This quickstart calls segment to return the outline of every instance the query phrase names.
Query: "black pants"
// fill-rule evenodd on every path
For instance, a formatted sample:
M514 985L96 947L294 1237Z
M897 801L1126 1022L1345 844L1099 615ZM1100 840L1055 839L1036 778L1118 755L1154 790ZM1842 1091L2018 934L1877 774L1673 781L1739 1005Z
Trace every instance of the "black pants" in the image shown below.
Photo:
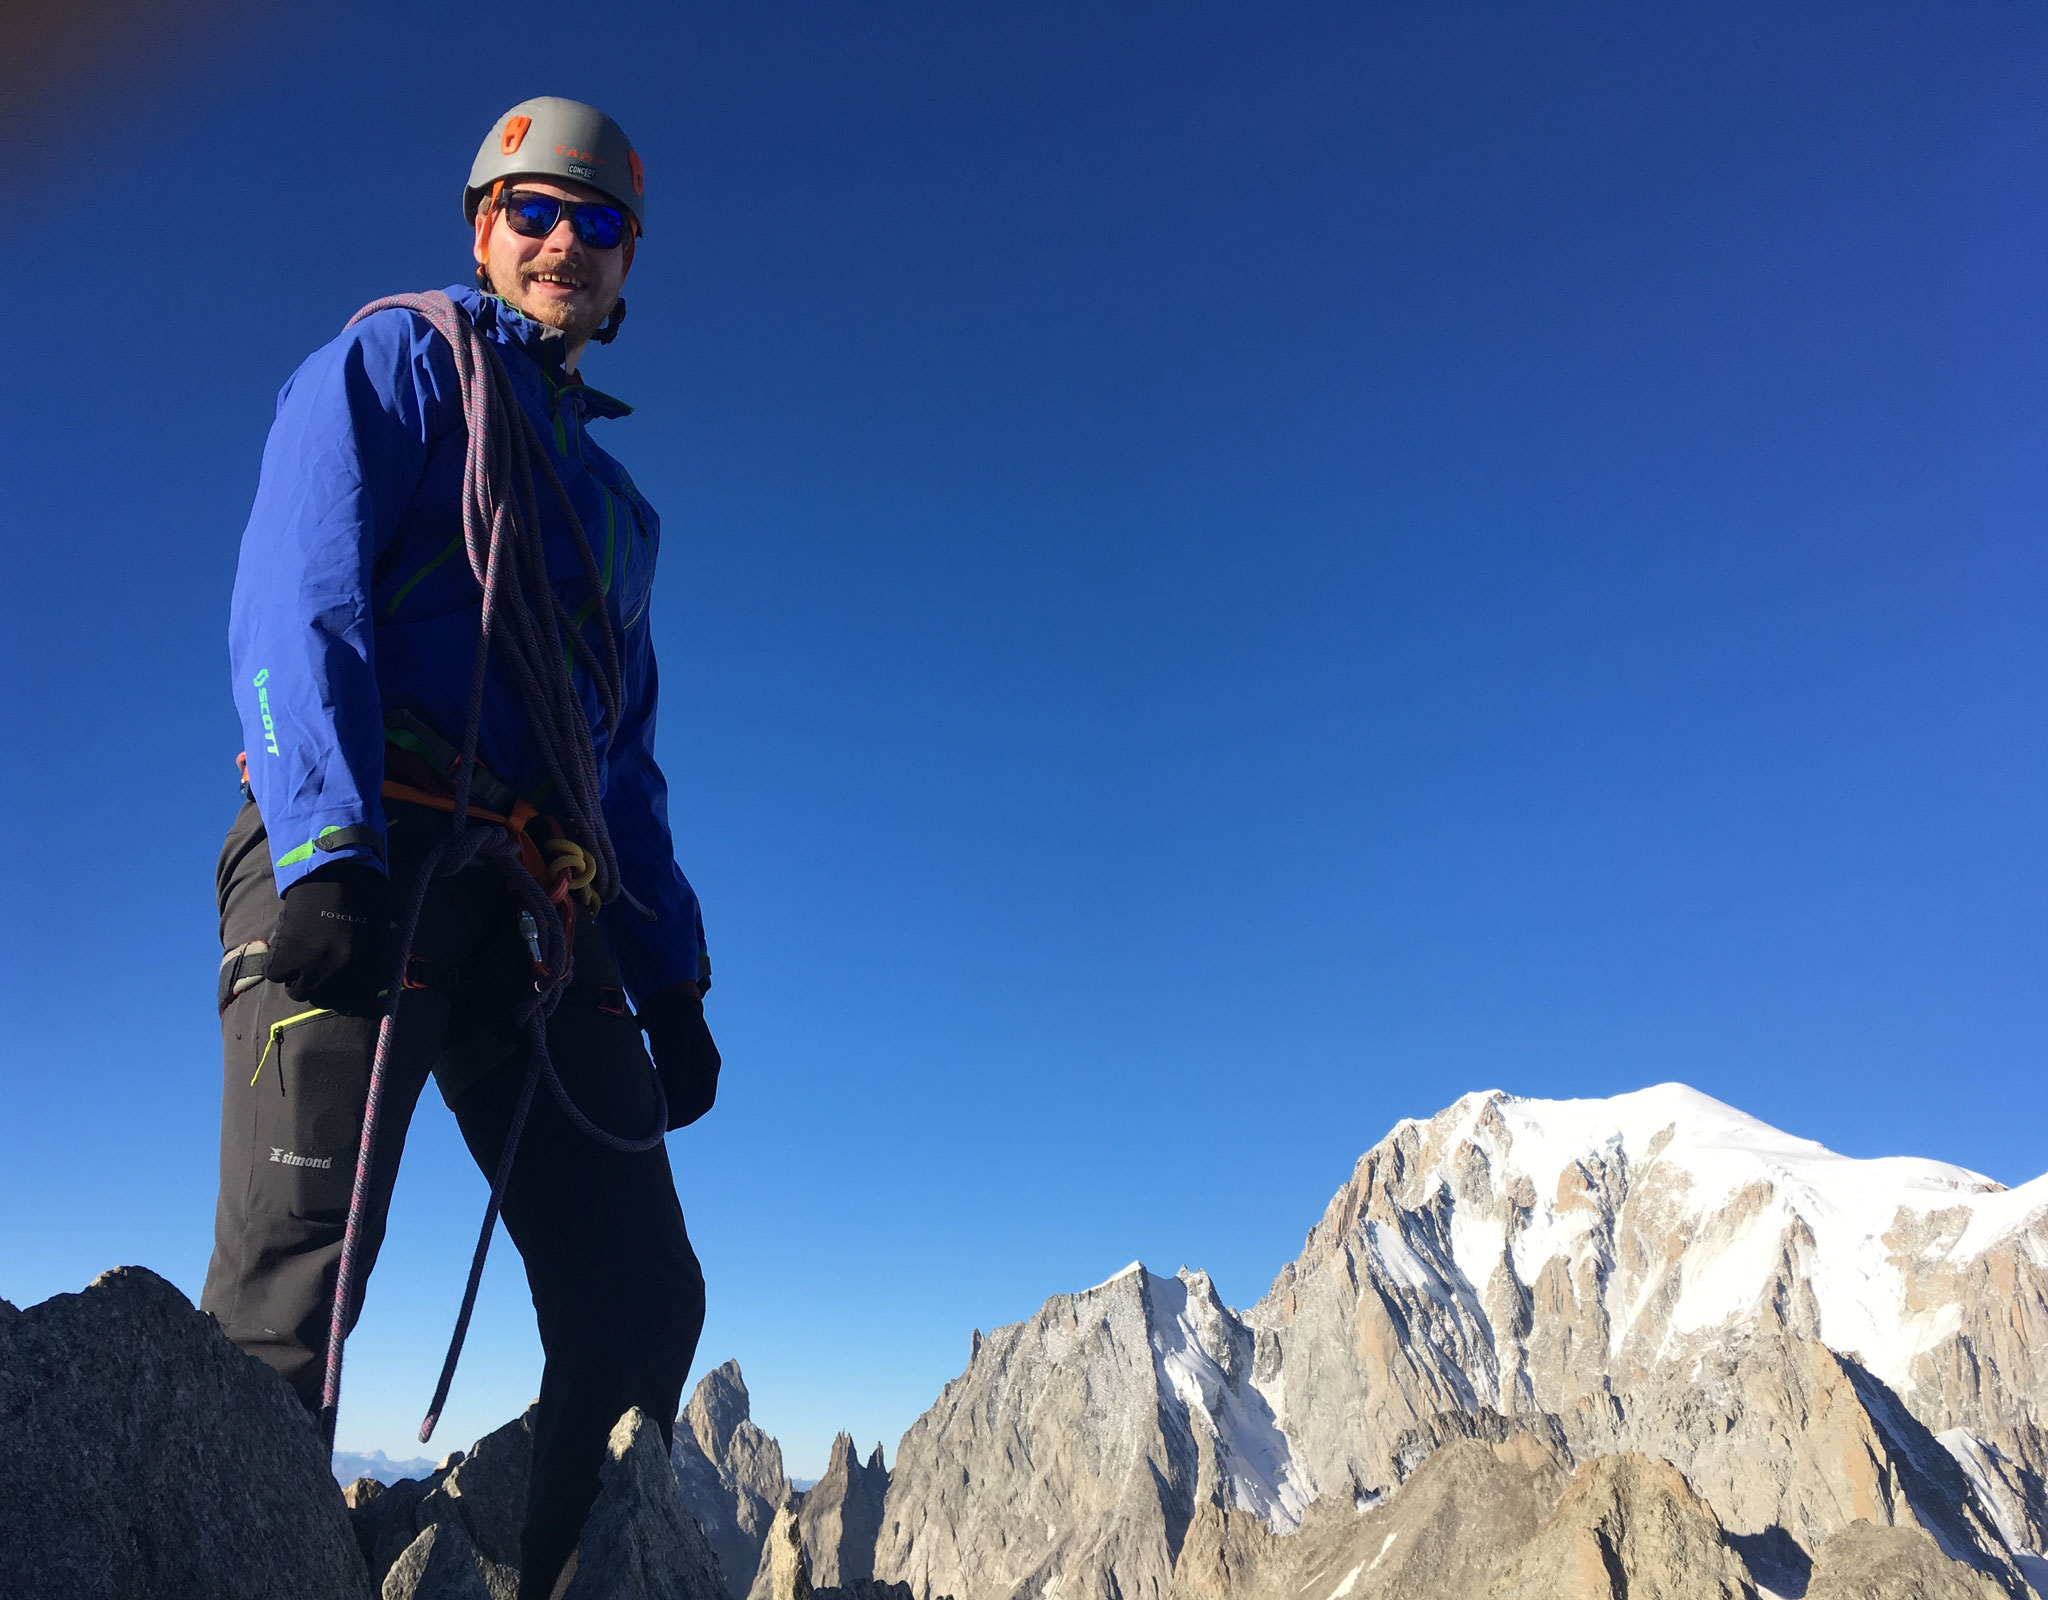
M607 1432L635 1404L669 1431L704 1320L704 1289L663 1146L632 1156L604 1148L570 1126L543 1085L536 1092L504 1199L503 1220L524 1261L546 1359L534 1427L533 1476L522 1542L522 1597L548 1594L594 1500ZM320 1406L327 1335L376 1033L376 1019L310 1011L266 980L245 989L223 1011L224 1083L215 1245L202 1301L238 1345L276 1368L313 1412ZM352 1328L382 1237L409 1120L428 1077L434 1075L480 1170L495 1172L527 1065L507 1008L519 985L531 981L513 895L499 867L483 861L430 887L414 946L429 986L402 992L382 1109L369 1208L360 1242ZM549 1023L549 1053L575 1102L598 1125L630 1138L646 1134L657 1115L650 1064L633 1021L602 1003L619 978L598 918L580 921L573 957L577 983ZM273 935L279 907L266 831L253 803L244 805L225 843L217 875L223 947L230 954ZM402 904L426 852L449 826L437 812L395 805L388 829L395 895ZM451 1272L473 1238L468 1221L450 1235Z

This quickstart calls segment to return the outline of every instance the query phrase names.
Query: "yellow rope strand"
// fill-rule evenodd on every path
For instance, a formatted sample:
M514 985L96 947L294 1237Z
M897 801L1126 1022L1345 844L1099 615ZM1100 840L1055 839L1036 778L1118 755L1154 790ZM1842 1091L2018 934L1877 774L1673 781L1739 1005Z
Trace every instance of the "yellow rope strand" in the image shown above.
M577 893L588 913L595 916L601 908L601 900L593 887L598 865L596 858L573 840L557 837L543 845L550 877L568 873L568 888Z

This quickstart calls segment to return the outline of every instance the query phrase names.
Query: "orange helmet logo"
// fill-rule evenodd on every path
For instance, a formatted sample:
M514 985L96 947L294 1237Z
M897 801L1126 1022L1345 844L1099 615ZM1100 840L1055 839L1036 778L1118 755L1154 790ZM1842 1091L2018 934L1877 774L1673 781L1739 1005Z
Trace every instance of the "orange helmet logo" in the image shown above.
M516 153L520 147L524 137L531 125L531 118L522 115L509 118L506 123L501 136L501 153L508 155Z
M636 151L629 150L628 155L629 169L634 192L636 196L644 193L644 180L642 164Z

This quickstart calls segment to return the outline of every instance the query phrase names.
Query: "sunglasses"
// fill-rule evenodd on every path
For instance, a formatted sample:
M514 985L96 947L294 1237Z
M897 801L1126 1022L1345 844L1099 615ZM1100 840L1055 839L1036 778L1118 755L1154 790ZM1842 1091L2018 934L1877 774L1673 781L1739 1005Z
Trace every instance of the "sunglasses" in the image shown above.
M619 246L626 229L626 216L619 208L601 203L569 201L549 195L525 191L514 191L504 194L497 204L512 231L526 238L543 239L551 235L567 212L576 238L593 249L606 250Z

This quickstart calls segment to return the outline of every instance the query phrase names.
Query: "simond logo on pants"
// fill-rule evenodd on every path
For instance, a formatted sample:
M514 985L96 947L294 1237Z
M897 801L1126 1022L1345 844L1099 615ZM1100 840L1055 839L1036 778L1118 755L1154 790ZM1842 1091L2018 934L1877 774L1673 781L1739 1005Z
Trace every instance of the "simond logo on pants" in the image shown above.
M304 1168L325 1170L332 1169L333 1157L329 1156L319 1157L302 1155L271 1146L270 1162Z

